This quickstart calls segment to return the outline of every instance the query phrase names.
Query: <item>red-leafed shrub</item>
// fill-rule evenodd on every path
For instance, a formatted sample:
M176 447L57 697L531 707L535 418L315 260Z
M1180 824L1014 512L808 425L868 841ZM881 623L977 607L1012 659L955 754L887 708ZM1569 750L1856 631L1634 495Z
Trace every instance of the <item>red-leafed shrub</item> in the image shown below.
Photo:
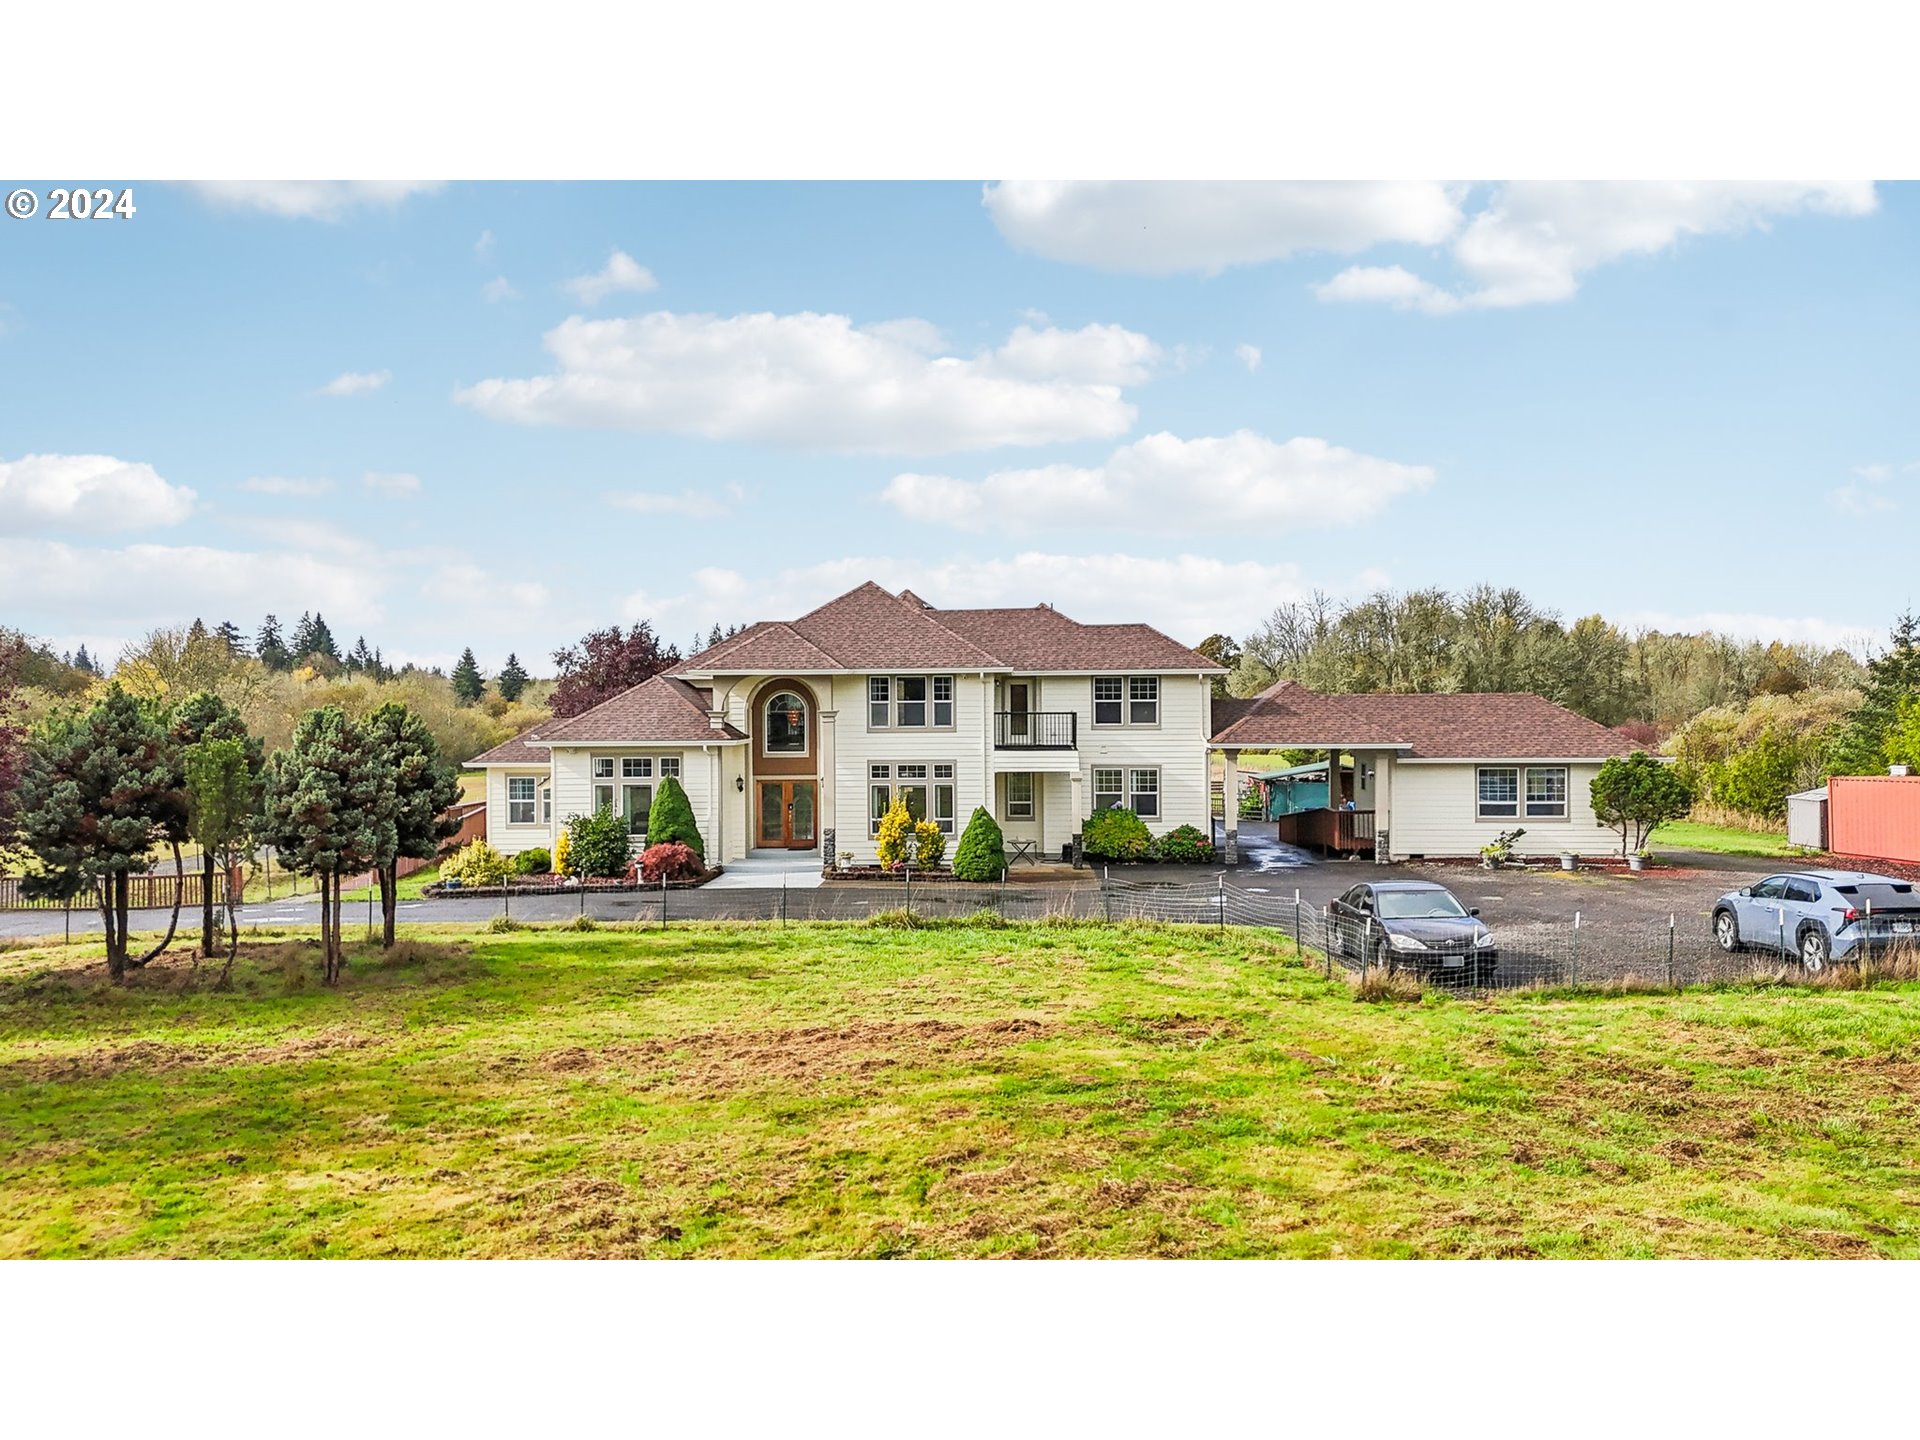
M642 852L639 862L640 878L644 883L657 884L664 880L671 882L698 878L705 870L704 861L690 846L670 842L650 846Z

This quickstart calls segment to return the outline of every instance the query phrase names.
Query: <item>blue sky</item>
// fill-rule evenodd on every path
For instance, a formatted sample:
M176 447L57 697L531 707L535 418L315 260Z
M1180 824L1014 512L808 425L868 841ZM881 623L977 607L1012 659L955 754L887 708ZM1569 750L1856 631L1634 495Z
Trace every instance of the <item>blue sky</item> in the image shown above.
M1051 603L1086 620L1148 620L1191 642L1218 628L1237 633L1305 591L1511 583L1564 614L1835 641L1876 636L1913 597L1904 556L1920 443L1913 431L1920 194L1908 185L997 187L968 184L473 184L199 188L137 183L132 220L0 224L0 623L109 653L153 625L322 610L344 641L363 633L392 657L444 663L470 644L490 671L513 649L533 668L587 627L651 616L680 645L710 625L789 616L869 576L947 604Z

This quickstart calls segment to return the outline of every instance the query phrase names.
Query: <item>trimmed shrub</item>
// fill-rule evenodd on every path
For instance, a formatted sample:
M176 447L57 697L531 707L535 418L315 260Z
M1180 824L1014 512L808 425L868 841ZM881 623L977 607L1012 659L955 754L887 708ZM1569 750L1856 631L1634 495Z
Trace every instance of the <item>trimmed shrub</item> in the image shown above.
M591 816L572 816L567 823L569 872L591 878L620 878L627 874L631 858L627 821L607 807L603 807Z
M1085 821L1082 828L1084 852L1089 856L1112 860L1131 861L1145 859L1152 850L1152 838L1144 822L1132 810L1116 807L1097 812Z
M1213 860L1214 848L1211 838L1195 826L1183 824L1155 841L1154 852L1160 860L1178 863L1204 864Z
M704 859L704 842L698 830L690 802L679 780L672 776L666 776L661 781L653 798L646 835L647 849L666 844L677 844L689 849L699 858Z
M937 867L944 857L946 846L946 837L936 822L923 819L914 826L914 863L917 868L928 869Z
M440 869L442 880L456 880L463 888L484 887L502 884L509 873L509 861L481 837L457 850L442 863Z
M550 874L552 863L550 852L542 847L533 847L521 852L513 858L512 864L514 873L522 875Z
M952 864L953 873L957 878L970 881L987 881L1000 879L1007 866L1002 829L985 808L981 806L974 811L957 845Z
M552 854L553 872L562 875L570 874L570 834L564 828L556 839Z
M704 860L691 846L669 842L648 846L639 858L639 879L649 884L697 879L705 872Z
M891 869L904 864L909 857L915 823L904 800L896 798L882 817L876 839L876 850L879 862L883 867Z

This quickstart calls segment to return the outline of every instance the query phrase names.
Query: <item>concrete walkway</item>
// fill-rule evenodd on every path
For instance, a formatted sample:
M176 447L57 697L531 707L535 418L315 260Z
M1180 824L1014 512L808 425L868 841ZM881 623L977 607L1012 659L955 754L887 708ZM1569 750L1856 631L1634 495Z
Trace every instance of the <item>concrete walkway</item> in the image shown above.
M819 850L752 850L744 859L728 862L721 876L701 888L710 891L741 890L794 890L818 888L823 882Z

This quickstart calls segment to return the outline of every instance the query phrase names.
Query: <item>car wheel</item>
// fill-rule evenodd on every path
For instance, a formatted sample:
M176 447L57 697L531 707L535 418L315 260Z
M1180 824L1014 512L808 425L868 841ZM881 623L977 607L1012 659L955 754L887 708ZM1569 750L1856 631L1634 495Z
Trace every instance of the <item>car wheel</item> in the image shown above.
M1397 968L1395 962L1395 952L1387 941L1383 940L1375 943L1370 961L1375 968L1382 968L1390 970Z
M1736 916L1729 910L1720 910L1715 915L1713 924L1715 940L1723 952L1731 954L1742 948L1739 936Z
M1810 926L1800 937L1800 959L1804 972L1817 973L1825 968L1830 954L1830 943L1825 931L1815 926Z

